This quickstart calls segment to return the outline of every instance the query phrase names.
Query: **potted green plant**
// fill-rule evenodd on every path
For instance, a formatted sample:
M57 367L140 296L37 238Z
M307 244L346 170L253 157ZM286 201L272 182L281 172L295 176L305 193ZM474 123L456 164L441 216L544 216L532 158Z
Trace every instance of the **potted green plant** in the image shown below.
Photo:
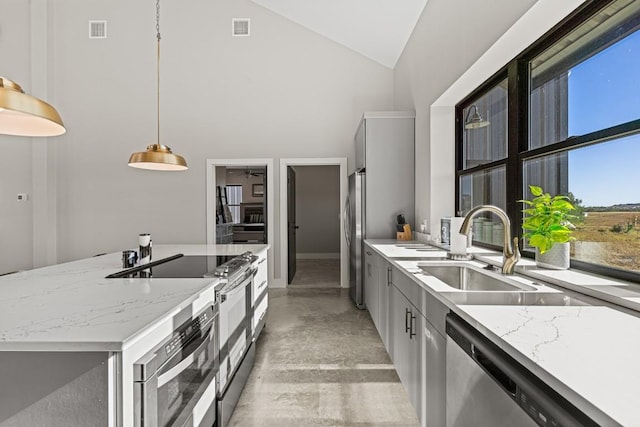
M571 222L576 216L571 213L576 210L567 196L557 195L552 197L549 193L545 193L541 187L529 185L530 192L535 197L531 200L521 200L525 205L522 228L524 232L523 236L529 245L536 248L536 263L539 267L555 269L568 269L570 262L570 247L569 242L575 239L571 235L575 227Z

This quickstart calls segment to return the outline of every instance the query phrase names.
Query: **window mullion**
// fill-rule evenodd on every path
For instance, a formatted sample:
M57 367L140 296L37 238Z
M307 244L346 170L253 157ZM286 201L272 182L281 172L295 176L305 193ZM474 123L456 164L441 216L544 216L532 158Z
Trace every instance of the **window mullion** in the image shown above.
M520 152L527 142L527 109L528 89L526 71L526 66L514 59L508 66L508 155L506 163L506 192L507 198L506 213L512 220L511 236L521 236L521 223L522 217L520 205L517 201L522 199L522 190L523 182L521 161L519 157ZM521 75L524 69L525 74Z

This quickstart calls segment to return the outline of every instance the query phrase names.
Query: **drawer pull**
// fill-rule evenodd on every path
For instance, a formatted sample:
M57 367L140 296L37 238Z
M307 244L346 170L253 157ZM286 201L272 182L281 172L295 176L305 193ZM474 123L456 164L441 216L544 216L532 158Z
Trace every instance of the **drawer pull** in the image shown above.
M414 326L416 318L416 316L412 314L412 312L411 311L409 323L410 323L409 339L411 339L416 336L416 333L414 331Z
M267 280L265 280L259 285L258 289L262 289L267 283Z
M261 259L258 263L258 265L259 265L266 261L267 258L265 258Z
M409 322L410 311L407 307L406 309L405 316L405 333L408 333L410 329Z

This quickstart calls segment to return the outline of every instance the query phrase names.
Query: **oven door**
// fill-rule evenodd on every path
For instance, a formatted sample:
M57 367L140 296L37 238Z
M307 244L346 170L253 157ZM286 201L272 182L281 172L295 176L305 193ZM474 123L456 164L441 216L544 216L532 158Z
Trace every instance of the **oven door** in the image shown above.
M147 380L134 383L135 411L135 425L143 427L194 426L211 426L215 423L217 386L216 378L218 367L217 316L200 336L186 344L182 349L158 368ZM156 353L147 358L150 367ZM159 351L165 351L162 347Z

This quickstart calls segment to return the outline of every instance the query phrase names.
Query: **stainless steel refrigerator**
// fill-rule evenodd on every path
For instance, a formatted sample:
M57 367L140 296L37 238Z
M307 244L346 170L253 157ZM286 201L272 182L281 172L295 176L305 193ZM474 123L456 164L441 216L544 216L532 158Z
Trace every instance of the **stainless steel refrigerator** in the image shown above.
M349 194L345 206L345 235L350 253L350 295L358 308L364 309L364 286L363 251L364 239L396 239L396 216L402 213L413 230L415 210L414 195L415 182L414 165L414 112L377 112L365 113L356 134L356 171L349 176Z

